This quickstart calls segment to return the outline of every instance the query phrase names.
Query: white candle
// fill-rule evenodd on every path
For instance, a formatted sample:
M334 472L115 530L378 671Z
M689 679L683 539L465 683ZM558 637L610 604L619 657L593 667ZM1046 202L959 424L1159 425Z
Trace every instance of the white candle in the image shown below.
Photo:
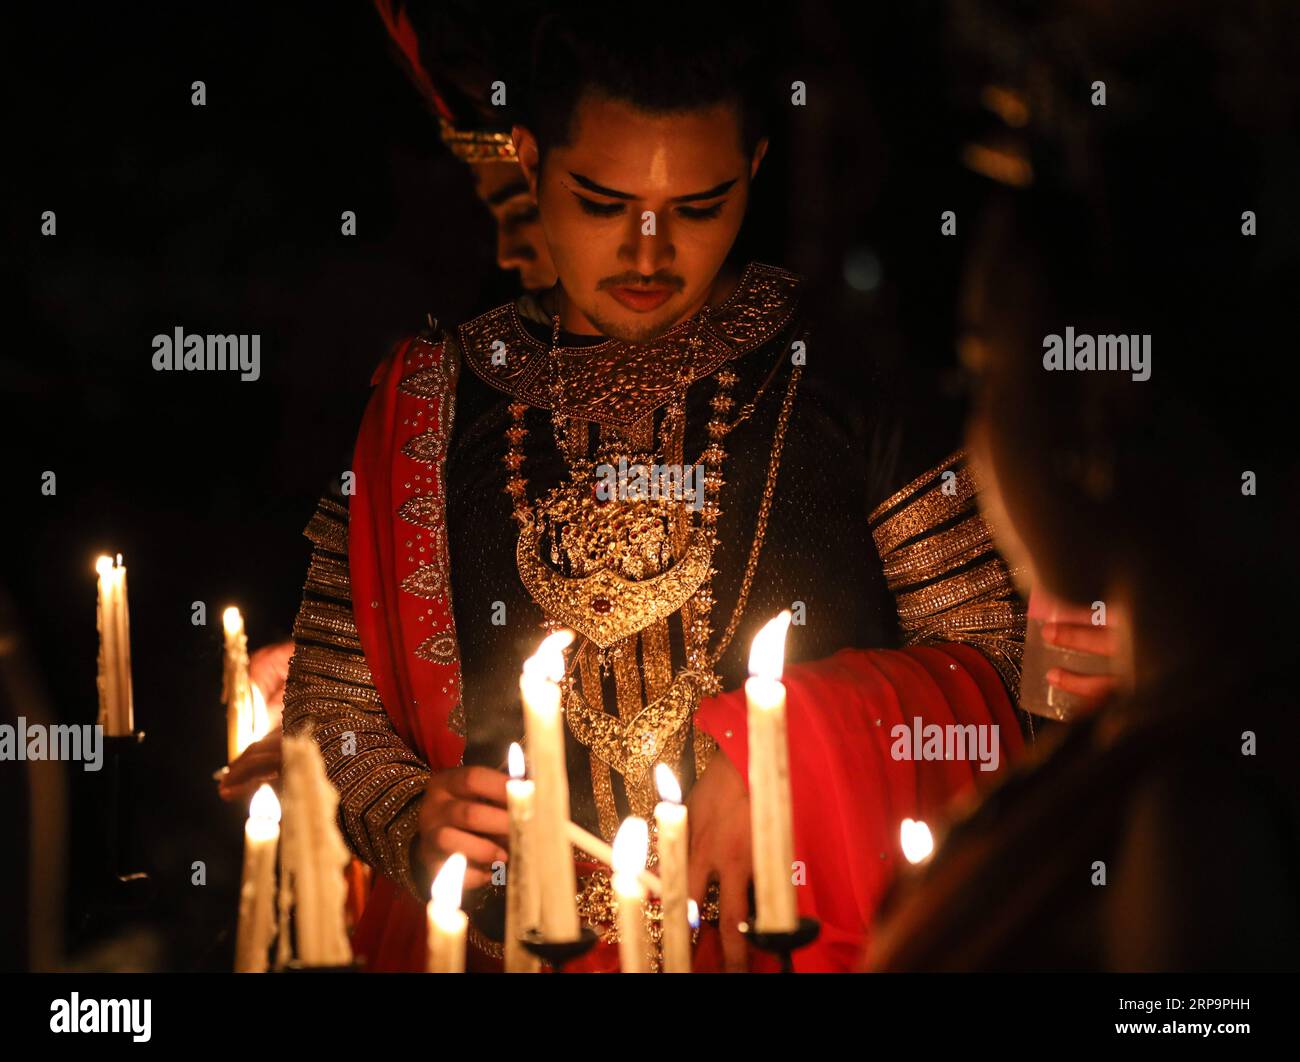
M573 632L564 630L552 633L544 639L535 655L525 662L520 682L525 712L526 736L536 799L534 834L537 873L539 878L542 935L549 942L576 941L581 933L576 904L576 875L567 833L570 805L564 745L560 682L565 674L563 648L572 641Z
M262 785L252 799L245 828L245 843L236 944L235 973L261 973L267 971L269 950L275 931L274 906L276 857L280 833L280 806L273 790L268 785Z
M524 758L522 750L517 743L511 743L508 762L511 779L507 783L509 822L509 861L507 869L507 904L505 950L505 972L510 973L537 973L541 961L523 946L520 937L526 932L537 928L540 920L540 898L533 861L532 844L535 819L535 783L524 778Z
M612 846L591 834L575 823L569 822L567 826L567 836L572 844L608 866L613 866L613 851ZM643 870L638 876L641 883L648 893L662 897L665 888L659 877L648 870Z
M665 973L689 973L691 961L688 904L687 808L681 803L681 788L667 764L659 763L655 769L656 782L661 799L655 809L660 878L664 886L661 900L663 939L663 968Z
M462 853L454 853L447 860L433 881L430 900L427 906L428 936L427 941L428 973L464 973L466 954L467 915L460 908L467 861Z
M253 712L252 683L248 677L248 636L244 632L243 617L232 604L221 615L221 624L225 631L225 653L222 659L221 698L226 707L226 761L233 764L241 752L252 744Z
M99 557L96 564L98 576L98 598L97 621L100 639L98 666L99 722L106 736L124 736L133 733L133 696L130 665L129 619L127 601L126 569L119 553L115 561L107 556Z
M619 940L620 969L624 973L648 973L650 969L644 912L645 890L639 879L639 874L645 867L648 848L648 828L645 819L630 817L623 821L615 837L613 848L613 868L612 887L616 903Z
M749 665L750 676L745 685L748 709L749 780L756 916L754 921L759 932L791 932L798 927L798 914L792 877L793 843L785 689L780 680L783 668L784 639L792 615L787 609L763 627L752 643Z
M294 935L298 960L306 966L347 966L353 961L346 923L347 881L344 873L351 856L338 827L339 794L328 778L318 745L312 737L285 735L282 744L282 791L284 799L284 870L289 874L294 910Z

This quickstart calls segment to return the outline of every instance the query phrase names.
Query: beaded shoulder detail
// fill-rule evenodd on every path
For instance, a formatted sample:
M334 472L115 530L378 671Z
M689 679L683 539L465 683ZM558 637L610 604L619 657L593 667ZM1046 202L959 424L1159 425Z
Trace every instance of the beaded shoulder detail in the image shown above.
M547 344L533 336L522 324L516 303L507 303L464 324L457 330L465 361L486 383L529 405L600 424L627 428L669 401L682 385L706 377L730 360L761 347L785 330L797 314L800 277L783 269L759 263L748 264L732 294L716 308L683 321L657 339L643 345L613 338L590 346L558 348L554 359ZM556 410L555 372L563 376L563 393Z

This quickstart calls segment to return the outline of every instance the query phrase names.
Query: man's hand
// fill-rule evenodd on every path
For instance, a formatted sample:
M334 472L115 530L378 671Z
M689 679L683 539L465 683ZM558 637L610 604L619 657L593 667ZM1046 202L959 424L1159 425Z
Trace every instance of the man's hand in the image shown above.
M426 867L431 879L450 855L460 851L468 861L464 885L467 890L490 883L493 861L507 861L509 818L507 810L506 773L485 767L472 765L435 772L429 780L419 813L419 838L416 854Z
M1103 656L1113 660L1117 650L1117 641L1113 627L1059 622L1044 622L1041 633L1044 643L1054 646ZM1088 675L1057 667L1048 668L1046 679L1048 684L1085 700L1084 711L1093 711L1114 694L1119 682L1114 674Z
M715 877L719 883L719 918L724 961L727 972L749 972L748 945L738 926L749 919L749 886L752 876L751 830L749 795L744 780L723 752L719 751L696 782L688 799L689 833L689 893L702 906L709 881Z
M273 783L278 780L281 766L282 731L278 725L263 738L249 745L221 775L219 781L219 794L222 800L232 802L248 800L263 783Z

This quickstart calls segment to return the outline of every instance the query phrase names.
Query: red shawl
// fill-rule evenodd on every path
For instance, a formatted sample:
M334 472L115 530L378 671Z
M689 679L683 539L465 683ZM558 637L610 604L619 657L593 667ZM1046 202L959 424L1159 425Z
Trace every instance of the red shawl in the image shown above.
M994 775L964 761L904 762L891 758L891 729L896 723L999 724L1003 763L1023 747L1014 711L996 672L976 649L957 644L897 651L844 650L827 660L786 668L795 854L807 869L806 883L798 890L800 910L823 923L818 942L796 955L796 970L852 970L873 915L899 859L898 834L902 817L937 821L948 801ZM443 346L418 337L402 343L374 374L375 389L362 422L354 457L356 491L350 500L349 561L356 624L376 688L396 731L435 771L458 765L465 745L454 718L460 701L460 675L449 587L443 470L452 421L457 365ZM426 966L424 905L385 876L376 875L370 897L354 934L354 949L372 971L420 971ZM742 773L748 772L744 694L736 690L703 703L696 718ZM716 932L704 932L694 958L697 971L722 968ZM589 969L617 969L616 949L601 945L583 965ZM773 968L760 956L754 969ZM863 548L871 548L864 521Z

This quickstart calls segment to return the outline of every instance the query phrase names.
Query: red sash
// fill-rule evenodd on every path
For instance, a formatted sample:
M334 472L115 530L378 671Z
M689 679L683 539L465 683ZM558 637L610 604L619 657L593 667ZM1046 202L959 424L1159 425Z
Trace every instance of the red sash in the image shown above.
M448 580L444 467L453 414L457 364L443 346L415 337L403 342L373 375L374 390L363 419L354 453L355 493L350 499L349 560L355 621L377 691L396 732L435 771L459 764L465 739L453 730L453 711L460 702L460 672ZM365 957L369 970L421 971L426 965L425 906L385 876L376 875L370 897L353 936L354 952Z

